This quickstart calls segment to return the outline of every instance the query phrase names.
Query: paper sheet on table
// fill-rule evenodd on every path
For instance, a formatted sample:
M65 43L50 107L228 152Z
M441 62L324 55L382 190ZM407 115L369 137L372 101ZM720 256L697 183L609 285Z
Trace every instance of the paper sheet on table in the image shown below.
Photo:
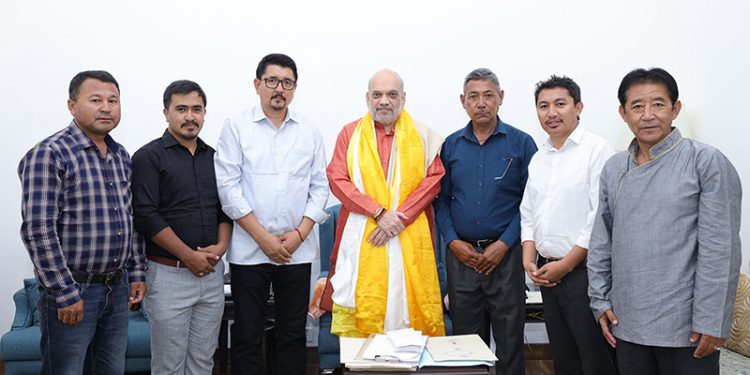
M494 361L463 360L458 360L436 361L433 359L429 351L430 350L425 350L419 363L419 367L431 366L438 367L461 367L480 366L482 365L490 367L494 365Z
M436 361L476 360L479 361L497 361L496 357L478 335L473 334L471 335L445 336L443 337L430 337L427 342L426 346L432 357Z
M362 346L367 339L365 338L361 338L339 337L340 349L340 362L343 364L350 362L354 362L357 355Z
M407 328L386 332L386 335L397 349L407 348L411 350L422 350L426 344L427 336L422 335L422 331L417 331L411 328Z
M373 334L366 342L360 354L362 359L381 361L391 361L416 364L419 362L427 337L423 336L419 333L420 338L416 340L407 339L407 342L413 342L414 344L403 345L398 342L399 335Z

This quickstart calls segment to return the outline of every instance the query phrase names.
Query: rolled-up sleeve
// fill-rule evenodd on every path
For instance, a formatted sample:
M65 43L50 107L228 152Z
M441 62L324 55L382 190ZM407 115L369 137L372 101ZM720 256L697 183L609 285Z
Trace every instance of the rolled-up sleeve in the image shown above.
M132 158L133 167L132 184L134 216L134 225L137 231L147 238L152 237L168 226L167 221L161 216L159 211L160 193L159 183L160 179L159 174L159 160L158 156L146 149L141 149L134 154Z
M244 197L241 184L243 155L239 134L235 125L231 120L226 120L221 131L217 144L214 160L218 194L222 205L222 209L231 219L235 220L244 217L253 211L251 205Z
M328 180L326 173L326 160L323 139L317 126L314 131L314 157L311 168L310 177L310 184L308 192L308 197L303 215L311 219L319 224L323 223L329 217L325 210L329 193Z

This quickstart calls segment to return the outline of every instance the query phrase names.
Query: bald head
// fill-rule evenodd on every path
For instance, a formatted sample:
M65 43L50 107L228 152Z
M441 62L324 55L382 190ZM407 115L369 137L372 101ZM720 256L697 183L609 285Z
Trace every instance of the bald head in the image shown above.
M373 82L377 80L383 80L394 81L398 83L399 88L403 93L404 85L403 81L398 73L392 70L388 69L382 69L373 74L373 75L368 82L368 91L371 91L373 86Z
M366 98L369 110L375 122L389 129L397 120L401 113L405 100L405 96L403 80L395 71L384 69L375 73L369 80Z

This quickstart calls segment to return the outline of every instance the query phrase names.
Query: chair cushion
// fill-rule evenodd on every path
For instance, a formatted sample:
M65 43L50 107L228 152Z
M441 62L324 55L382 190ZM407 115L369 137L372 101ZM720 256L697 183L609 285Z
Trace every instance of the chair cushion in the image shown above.
M7 363L13 361L29 361L40 360L41 357L40 344L41 333L39 325L21 329L13 330L6 333L2 336L1 352L3 361Z
M128 318L128 334L126 354L126 358L150 357L150 326L147 320L140 311L130 311Z
M30 325L39 326L40 318L40 313L38 309L39 305L39 287L36 278L25 278L24 281L24 288L26 293L28 304L29 309L31 313L32 321Z
M736 302L732 327L731 336L725 344L726 347L736 352L750 357L750 275L744 274L740 274L736 298Z

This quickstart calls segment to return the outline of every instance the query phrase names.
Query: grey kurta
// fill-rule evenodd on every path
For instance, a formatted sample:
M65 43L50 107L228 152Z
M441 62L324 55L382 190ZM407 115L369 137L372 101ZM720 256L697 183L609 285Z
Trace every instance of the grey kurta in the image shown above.
M652 161L642 165L635 164L637 145L634 139L627 151L616 154L605 165L601 174L599 205L588 252L589 294L596 319L611 307L620 323L612 328L616 337L636 344L667 347L690 347L689 338L692 331L717 337L729 338L741 257L740 231L741 186L738 174L726 157L717 149L681 136L676 128L669 136L651 148Z

